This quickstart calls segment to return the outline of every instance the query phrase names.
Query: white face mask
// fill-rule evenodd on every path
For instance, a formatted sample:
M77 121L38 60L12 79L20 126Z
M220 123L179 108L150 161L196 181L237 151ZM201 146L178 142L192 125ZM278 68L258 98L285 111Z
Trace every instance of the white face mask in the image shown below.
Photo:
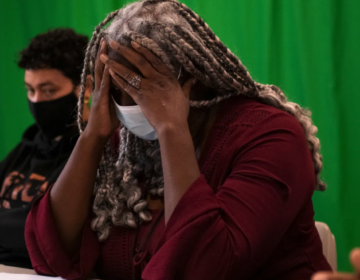
M139 105L131 106L121 106L117 104L113 97L112 98L115 105L115 109L117 117L123 125L135 135L142 139L149 140L155 140L158 138L155 130L149 123L143 113Z
M131 106L121 106L117 104L113 97L112 98L115 105L115 109L117 117L123 125L135 135L143 139L152 141L158 139L157 133L153 127L149 123L143 113L139 105ZM177 78L179 81L182 71L182 67L180 67L179 73Z

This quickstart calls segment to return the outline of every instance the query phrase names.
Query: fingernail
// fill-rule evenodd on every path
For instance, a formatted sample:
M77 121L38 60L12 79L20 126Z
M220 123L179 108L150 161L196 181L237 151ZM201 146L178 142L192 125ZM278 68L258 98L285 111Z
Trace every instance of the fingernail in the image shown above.
M116 41L112 41L111 40L110 45L113 49L121 48L123 46L121 44Z
M106 63L109 59L107 55L106 54L102 54L101 53L100 58L103 63Z
M131 45L135 48L139 48L140 46L137 42L133 41L132 40Z

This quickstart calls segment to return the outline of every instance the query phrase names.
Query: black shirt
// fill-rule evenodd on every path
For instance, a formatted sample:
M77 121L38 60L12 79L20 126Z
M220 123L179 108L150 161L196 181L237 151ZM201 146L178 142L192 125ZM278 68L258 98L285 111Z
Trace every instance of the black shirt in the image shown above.
M60 140L49 139L39 131L36 125L31 125L25 132L23 136L22 141L0 164L0 263L6 265L31 268L31 263L27 251L24 238L24 232L25 222L33 202L36 198L45 193L49 186L53 184L57 179L65 165L75 145L78 138L78 132L75 127L62 136Z

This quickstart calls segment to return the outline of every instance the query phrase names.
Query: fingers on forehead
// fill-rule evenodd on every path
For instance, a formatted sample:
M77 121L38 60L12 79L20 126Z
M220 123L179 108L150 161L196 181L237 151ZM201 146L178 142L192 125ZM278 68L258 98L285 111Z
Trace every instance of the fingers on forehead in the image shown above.
M102 78L102 73L104 68L104 64L100 59L101 52L102 53L106 52L106 41L104 40L103 39L100 43L99 48L95 62L95 86L98 87L100 83Z
M103 38L102 38L99 43L97 53L98 57L99 56L101 52L103 43Z
M132 44L132 45L137 52L141 54L149 61L153 68L163 75L167 75L171 74L171 72L167 65L163 62L163 60L156 55L149 49L145 47L140 45L137 43L133 41Z
M101 54L105 54L107 50L107 48L106 41L104 41L100 44L99 49L97 54L96 63L102 63L99 65L103 64L100 60L99 58Z
M116 62L116 61L109 59L107 63L108 66L115 72L120 76L125 79L129 79L133 76L136 76L137 74L121 64Z
M99 57L102 53L106 52L107 46L106 40L103 38L102 38L99 44L98 50L97 53L97 57Z
M136 52L129 48L115 41L111 41L110 43L110 47L115 51L123 56L132 63L133 63L132 60L134 60L134 56L138 55Z
M134 99L134 97L137 93L137 91L126 81L117 75L117 74L114 70L110 69L110 75L111 75L114 82L117 87L122 88L125 92L129 93Z
M150 61L153 65L158 65L163 63L163 61L158 57L150 50L149 49L142 46L135 42L132 42L132 44L136 51L137 51L143 55L144 55L146 59Z
M138 69L143 75L144 76L148 78L152 76L154 73L153 69L150 63L140 54L132 49L122 45L115 41L113 41L109 43L112 49L113 49L120 54L128 61Z

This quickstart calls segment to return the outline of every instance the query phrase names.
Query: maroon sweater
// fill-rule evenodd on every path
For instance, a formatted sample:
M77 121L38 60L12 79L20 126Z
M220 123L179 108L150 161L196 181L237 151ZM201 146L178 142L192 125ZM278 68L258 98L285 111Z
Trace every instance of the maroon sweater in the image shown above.
M99 244L95 233L91 230L89 219L84 225L81 248L77 258L73 260L67 258L60 244L50 207L49 193L35 202L27 220L25 235L34 270L39 273L60 276L67 279L86 279L93 269L103 279L147 279L155 280L184 279L188 280L209 279L277 279L309 279L316 270L332 270L322 253L322 245L313 220L314 213L311 199L315 184L314 166L301 125L293 116L277 109L243 97L235 97L222 103L218 117L210 133L199 163L202 175L190 186L175 209L166 227L162 218L142 251L133 256L133 244L139 245L159 214L153 211L153 221L140 227L137 234L139 241L134 243L136 230L126 228L114 227L106 241Z

